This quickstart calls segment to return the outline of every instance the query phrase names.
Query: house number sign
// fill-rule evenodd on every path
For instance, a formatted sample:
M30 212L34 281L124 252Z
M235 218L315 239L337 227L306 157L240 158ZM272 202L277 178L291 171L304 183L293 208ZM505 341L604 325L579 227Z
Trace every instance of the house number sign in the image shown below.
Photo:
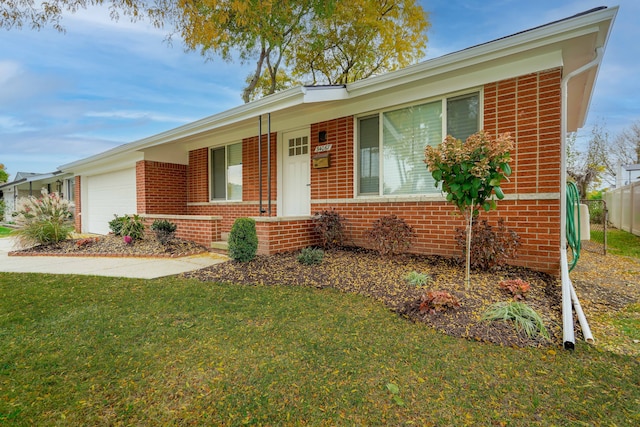
M315 148L314 152L317 153L327 152L331 150L332 146L332 144L326 144L324 145L320 145Z

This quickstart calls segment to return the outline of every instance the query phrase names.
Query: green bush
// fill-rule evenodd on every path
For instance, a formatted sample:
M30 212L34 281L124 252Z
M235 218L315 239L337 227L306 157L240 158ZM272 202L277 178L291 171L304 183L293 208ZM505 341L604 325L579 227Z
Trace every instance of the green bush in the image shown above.
M4 218L6 205L4 200L0 200L0 221L4 221Z
M252 260L257 253L258 243L255 220L248 218L239 218L235 220L229 235L228 244L229 256L234 260L242 262L246 262Z
M323 248L328 249L342 246L345 239L345 218L334 210L324 210L324 211L316 213L313 219L314 231L321 237L321 244Z
M410 247L411 241L415 235L414 229L402 219L393 214L388 216L384 216L375 221L368 233L368 237L372 240L374 246L379 253L384 256L389 255L394 255L402 252Z
M138 240L144 238L144 224L142 218L136 214L130 216L126 215L118 217L117 215L114 215L114 219L109 222L109 229L117 236L129 236L134 240Z
M513 301L511 302L499 302L492 305L489 308L482 316L483 320L493 321L500 320L506 321L510 320L514 321L516 329L525 333L527 337L531 338L538 334L547 339L550 338L549 334L540 315L533 309L525 303Z
M35 197L31 196L18 199L14 215L15 221L19 228L13 232L21 246L28 246L36 244L42 244L57 243L61 241L66 240L73 231L74 227L71 221L72 214L69 208L69 202L63 199L56 193L48 194L43 188L42 195L39 199Z
M298 262L306 265L310 265L319 264L322 262L324 255L324 251L318 248L306 247L308 248L303 248L297 258Z
M157 240L163 245L165 245L173 239L177 228L177 224L164 220L155 220L151 226L151 230L155 233Z

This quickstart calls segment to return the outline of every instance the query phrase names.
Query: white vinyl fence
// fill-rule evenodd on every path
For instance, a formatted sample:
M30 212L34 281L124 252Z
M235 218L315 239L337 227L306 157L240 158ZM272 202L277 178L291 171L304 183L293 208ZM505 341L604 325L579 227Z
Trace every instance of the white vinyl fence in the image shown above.
M609 221L616 228L630 232L636 235L640 236L640 181L626 186L618 188L614 190L606 192L604 196L609 210Z

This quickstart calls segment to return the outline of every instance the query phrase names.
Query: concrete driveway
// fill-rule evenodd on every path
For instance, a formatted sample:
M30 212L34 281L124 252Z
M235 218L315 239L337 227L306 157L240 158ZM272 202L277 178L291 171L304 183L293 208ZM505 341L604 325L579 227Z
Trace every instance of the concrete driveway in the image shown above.
M156 258L96 257L46 256L8 256L8 252L15 249L13 240L9 238L0 238L0 272L66 274L89 275L151 279L178 274L203 268L219 263L224 262L227 258L221 255L208 253L178 258Z

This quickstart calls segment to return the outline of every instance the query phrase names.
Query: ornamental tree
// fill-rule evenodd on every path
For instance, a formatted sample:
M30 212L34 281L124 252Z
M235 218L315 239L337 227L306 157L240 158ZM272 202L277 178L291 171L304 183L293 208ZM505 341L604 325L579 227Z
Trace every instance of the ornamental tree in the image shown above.
M480 131L467 138L465 142L448 135L441 144L435 147L429 146L425 147L425 162L435 181L436 186L441 186L443 192L447 194L445 199L455 205L466 220L466 266L465 289L470 291L470 249L473 218L479 214L481 208L487 211L498 208L496 199L504 199L504 194L500 185L512 173L509 164L511 159L510 152L513 148L513 143L509 133L500 134L494 140L488 132Z

